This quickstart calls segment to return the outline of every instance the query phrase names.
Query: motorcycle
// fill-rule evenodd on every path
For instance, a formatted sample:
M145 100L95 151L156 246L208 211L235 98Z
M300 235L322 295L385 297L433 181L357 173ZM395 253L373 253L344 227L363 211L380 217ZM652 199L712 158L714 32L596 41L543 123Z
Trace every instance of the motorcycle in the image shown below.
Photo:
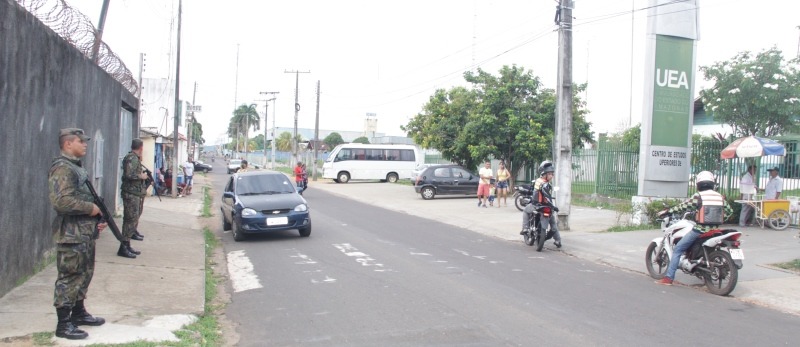
M738 281L738 270L742 268L744 256L739 239L742 233L731 229L714 229L702 234L684 254L674 255L674 248L683 236L692 231L696 223L686 218L691 214L686 212L682 217L678 214L671 214L662 219L662 228L663 236L652 240L646 251L646 267L651 277L657 280L662 279L665 275L672 256L680 256L679 268L685 273L693 275L703 281L711 293L722 296L727 295L733 291Z
M553 237L554 231L550 229L550 224L543 226L540 221L542 217L546 218L551 216L554 212L557 212L557 208L555 208L555 198L551 197L546 197L549 204L536 207L534 215L529 221L528 229L531 232L523 234L524 241L526 245L531 246L536 245L536 251L541 252L545 242ZM526 207L532 200L532 190L531 192L531 196L527 198ZM554 191L558 191L558 187L554 187Z
M516 208L520 211L523 211L526 206L531 203L532 199L533 191L533 187L530 185L518 185L514 187L515 191L513 195L514 200Z

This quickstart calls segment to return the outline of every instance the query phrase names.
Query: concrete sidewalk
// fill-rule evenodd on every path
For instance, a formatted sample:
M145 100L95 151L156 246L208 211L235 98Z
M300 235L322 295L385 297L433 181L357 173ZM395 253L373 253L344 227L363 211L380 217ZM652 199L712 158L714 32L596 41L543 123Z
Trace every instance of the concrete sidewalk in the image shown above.
M432 200L423 200L411 186L373 182L352 182L345 184L338 184L325 180L309 183L309 189L319 189L351 199L409 214L465 228L473 231L519 243L519 247L527 247L519 234L521 227L521 214L509 198L508 207L478 208L476 197L437 197ZM800 257L800 244L795 236L798 230L792 228L781 231L756 227L736 228L743 232L744 267L740 270L738 284L730 297L773 308L785 312L800 315L800 275L768 266L768 264L791 261ZM573 257L600 263L643 274L642 281L653 281L647 274L645 263L645 252L651 240L662 236L660 230L631 231L627 232L603 232L616 224L621 217L614 211L583 207L573 207L569 222L571 231L561 231L564 248L557 250ZM690 286L701 289L702 281L678 271L677 280ZM548 241L544 254L555 251L552 241ZM313 199L309 203L313 212ZM531 252L535 252L534 247L529 247ZM654 283L654 290L659 290Z
M139 230L145 237L143 242L132 241L132 246L143 253L135 259L119 258L116 253L119 244L108 229L102 233L96 247L96 267L85 304L89 312L106 319L106 324L98 327L82 326L89 334L89 339L74 341L53 337L57 346L75 346L99 343L122 343L140 340L160 341L177 340L172 332L193 321L204 311L205 283L205 240L198 217L202 207L202 188L205 184L205 178L198 174L195 179L195 194L177 199L163 196L161 202L155 197L146 197L143 214L140 219ZM54 282L58 273L52 264L0 299L0 345L7 343L14 345L19 343L7 338L23 336L38 332L54 332L56 320L53 298ZM116 218L118 226L122 227L121 218Z

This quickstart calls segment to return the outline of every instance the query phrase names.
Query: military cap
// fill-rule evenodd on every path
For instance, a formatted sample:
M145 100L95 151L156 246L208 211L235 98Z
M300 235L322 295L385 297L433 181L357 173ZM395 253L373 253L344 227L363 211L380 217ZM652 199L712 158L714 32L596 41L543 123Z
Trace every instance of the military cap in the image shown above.
M63 128L65 129L60 129L59 137L64 136L70 135L74 135L79 137L83 140L86 141L90 140L90 137L86 136L83 130L79 128Z

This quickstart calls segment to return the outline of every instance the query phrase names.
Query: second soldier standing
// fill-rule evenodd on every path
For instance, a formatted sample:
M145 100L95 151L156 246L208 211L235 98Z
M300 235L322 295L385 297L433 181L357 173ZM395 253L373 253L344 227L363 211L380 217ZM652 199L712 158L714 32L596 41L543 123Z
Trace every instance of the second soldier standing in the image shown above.
M142 139L132 139L131 150L124 158L122 162L122 179L121 192L124 208L122 232L124 239L121 243L117 255L129 258L134 258L141 253L130 246L130 239L142 241L143 237L138 232L138 221L142 211L144 198L147 186L146 182L147 176L142 170L141 157L143 149L143 144Z

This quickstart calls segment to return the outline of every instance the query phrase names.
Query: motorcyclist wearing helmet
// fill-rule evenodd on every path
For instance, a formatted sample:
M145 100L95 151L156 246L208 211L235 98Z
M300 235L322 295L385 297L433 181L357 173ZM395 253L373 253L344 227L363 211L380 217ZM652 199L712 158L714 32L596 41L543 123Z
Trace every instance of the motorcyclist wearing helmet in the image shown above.
M534 182L532 199L531 203L526 206L523 212L523 217L522 221L523 229L519 234L523 235L532 231L528 227L531 220L539 207L544 206L550 206L555 213L552 213L550 217L541 216L540 222L542 226L550 225L550 230L554 232L553 237L556 248L561 248L561 239L557 224L558 224L557 217L558 208L552 202L552 187L551 182L554 176L555 168L551 161L545 161L540 164L537 170L540 176Z
M664 278L655 282L662 285L672 285L681 257L703 233L716 228L723 223L724 215L731 210L723 196L714 190L715 182L715 177L710 171L702 171L696 175L696 183L697 191L692 197L678 205L666 210L660 211L658 215L662 218L671 213L682 213L688 211L694 211L696 224L692 231L688 232L676 245L666 273Z

